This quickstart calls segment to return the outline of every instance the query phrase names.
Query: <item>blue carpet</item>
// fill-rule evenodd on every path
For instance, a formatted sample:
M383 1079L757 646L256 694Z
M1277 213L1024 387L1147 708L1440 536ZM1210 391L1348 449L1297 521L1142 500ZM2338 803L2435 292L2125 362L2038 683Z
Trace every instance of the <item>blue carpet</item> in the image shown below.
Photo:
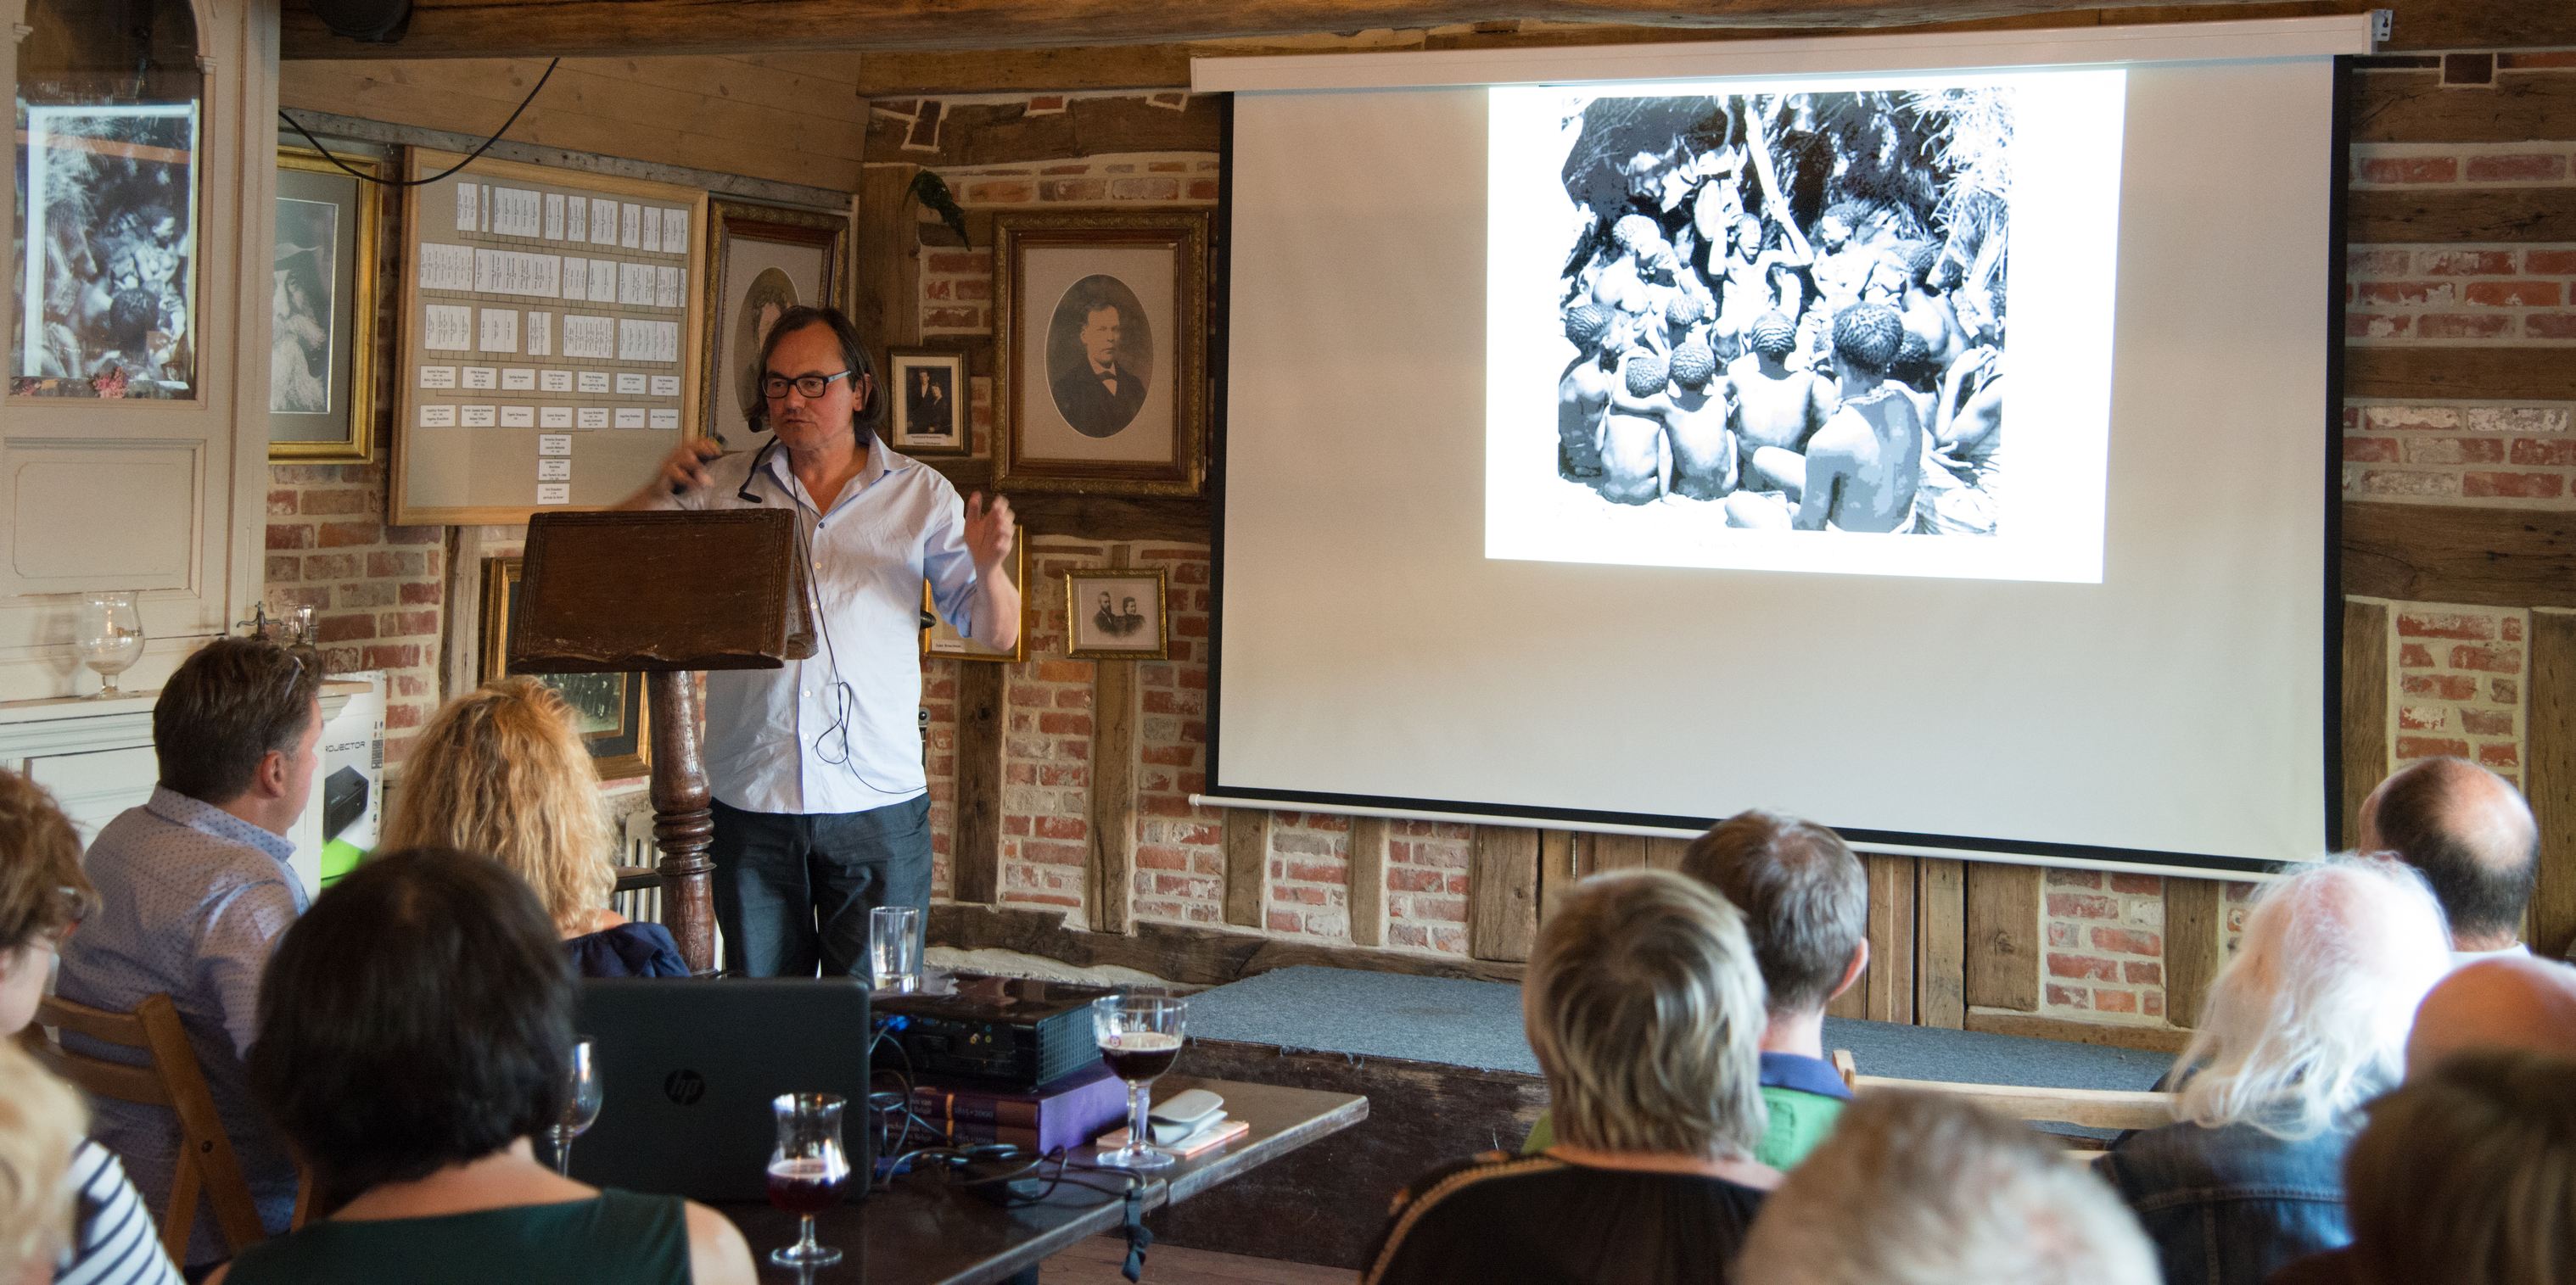
M1281 969L1200 993L1190 1002L1189 1031L1194 1036L1360 1056L1403 1058L1477 1069L1539 1073L1522 1032L1519 987L1507 984L1303 966ZM1863 1074L1898 1078L2059 1088L2140 1089L2151 1088L2172 1062L2165 1054L2058 1041L1886 1023L1828 1018L1825 1047L1850 1050Z

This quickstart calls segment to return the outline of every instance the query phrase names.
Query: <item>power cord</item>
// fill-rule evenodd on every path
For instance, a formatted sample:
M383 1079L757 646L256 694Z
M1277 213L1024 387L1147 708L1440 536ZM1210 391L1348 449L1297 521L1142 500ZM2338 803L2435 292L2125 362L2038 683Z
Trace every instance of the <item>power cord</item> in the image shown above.
M349 164L331 151L314 134L282 108L278 112L279 117L328 161L338 168L361 181L394 188L416 187L436 183L462 170L485 155L516 122L545 86L561 61L559 57L552 60L536 84L500 128L460 162L435 175L417 179L389 179L365 173Z

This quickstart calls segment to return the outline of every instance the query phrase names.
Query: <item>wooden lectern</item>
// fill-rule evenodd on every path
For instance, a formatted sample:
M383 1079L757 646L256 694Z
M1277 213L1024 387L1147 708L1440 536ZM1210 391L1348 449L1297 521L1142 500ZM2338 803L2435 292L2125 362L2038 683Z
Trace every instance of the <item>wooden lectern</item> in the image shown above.
M507 671L514 674L647 673L652 759L650 785L666 921L691 969L703 977L715 969L710 873L711 808L701 746L700 689L692 671L781 667L816 654L809 569L799 555L795 514L783 508L690 512L539 513L529 521L517 618L511 629Z

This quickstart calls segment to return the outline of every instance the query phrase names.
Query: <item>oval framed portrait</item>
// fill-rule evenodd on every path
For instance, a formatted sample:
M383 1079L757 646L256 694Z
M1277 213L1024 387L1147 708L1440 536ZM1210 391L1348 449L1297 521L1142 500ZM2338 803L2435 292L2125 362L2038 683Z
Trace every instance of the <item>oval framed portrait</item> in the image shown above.
M1051 314L1047 340L1049 386L1058 412L1074 430L1090 438L1113 437L1134 422L1153 379L1153 324L1136 292L1116 275L1096 273L1080 278L1064 290Z

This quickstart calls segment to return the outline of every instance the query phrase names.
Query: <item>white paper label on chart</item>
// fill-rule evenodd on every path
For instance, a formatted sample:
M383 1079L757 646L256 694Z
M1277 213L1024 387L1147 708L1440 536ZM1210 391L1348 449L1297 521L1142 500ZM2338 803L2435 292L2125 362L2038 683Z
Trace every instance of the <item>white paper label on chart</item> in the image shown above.
M687 209L671 209L665 211L663 230L664 234L662 249L667 253L686 255L688 251L688 232L690 215Z
M418 426L422 428L453 428L457 421L457 407L452 404L424 404L419 406Z
M652 265L628 262L618 264L617 301L621 307L649 307L654 305L654 270Z
M588 292L591 301L603 304L610 303L617 298L619 265L615 260L596 259L588 261Z
M489 428L498 426L498 407L490 405L467 405L460 408L460 426L467 428Z
M662 245L663 212L660 207L645 206L642 211L641 248L658 253Z
M496 235L535 238L542 232L542 198L537 191L497 186L493 188L493 217L490 231Z
M568 301L587 301L588 269L589 259L569 256L563 259L562 277L560 297Z
M605 429L610 427L610 413L607 408L579 407L577 418L579 429Z
M504 391L534 391L536 387L536 371L531 368L509 368L501 371L500 389Z
M622 429L640 429L646 427L647 419L645 408L635 407L620 407L615 409L615 427Z
M535 408L531 406L502 406L500 410L500 428L535 428L536 424Z
M424 365L419 368L419 389L453 389L457 387L458 369L454 366L440 366Z
M655 269L655 306L667 309L677 309L683 306L682 293L682 270L675 266L657 265Z
M560 351L563 356L576 359L610 359L616 355L617 331L615 318L568 314L562 319L562 341Z
M475 289L475 250L469 246L425 242L419 246L418 287L425 290L464 292Z
M569 483L538 483L537 488L537 503L541 505L557 505L571 503Z
M680 393L680 377L671 375L653 375L649 380L650 395L658 397L677 397Z
M590 244L602 246L615 246L617 242L618 201L595 198L589 201L590 211Z
M471 306L431 304L424 307L425 317L423 347L428 350L445 351L470 351L474 348L473 317L474 310Z
M608 394L611 389L610 376L608 372L594 371L580 371L578 377L578 391L583 394Z
M537 461L537 477L540 482L569 482L571 475L571 460L564 458L542 458Z
M474 288L477 292L552 299L559 295L562 260L559 256L493 248L475 248L474 253Z
M480 231L479 213L480 209L478 184L466 182L456 185L456 231L471 233Z
M519 332L520 313L515 309L488 309L481 309L480 322L479 351L489 353L503 353L516 354L519 350Z
M641 223L643 207L632 202L622 206L618 245L627 249L640 249L642 245L642 234Z
M558 193L549 193L544 195L544 240L559 241L564 239L565 197Z
M680 426L680 411L676 408L650 408L648 416L648 423L650 428L658 430L677 430Z
M545 370L540 372L539 379L540 390L549 393L571 393L574 389L573 372L564 370Z
M588 212L589 204L586 198L575 196L569 198L566 214L565 240L574 243L588 242Z
M646 375L638 373L619 372L615 376L615 390L618 395L640 396L646 394L648 383Z
M499 387L497 368L468 366L463 368L463 388L470 390L495 390Z
M572 437L567 433L548 433L539 435L537 452L540 457L569 457L572 451ZM569 408L546 408L552 410Z
M525 355L540 357L552 355L553 313L540 311L530 311L525 314Z
M574 408L557 406L546 406L539 408L539 427L546 429L571 429L574 425ZM543 440L541 437L541 454L545 453L542 449Z

